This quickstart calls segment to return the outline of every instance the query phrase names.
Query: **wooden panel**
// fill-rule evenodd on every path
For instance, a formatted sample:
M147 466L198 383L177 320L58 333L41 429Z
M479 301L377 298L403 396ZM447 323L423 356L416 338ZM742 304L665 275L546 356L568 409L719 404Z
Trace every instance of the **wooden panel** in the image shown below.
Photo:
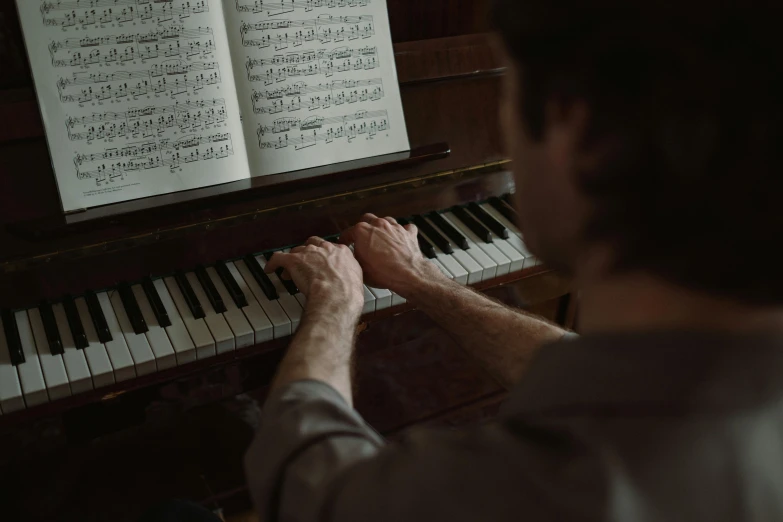
M392 31L393 42L402 42L414 40L429 39L483 32L489 28L487 12L490 0L387 0Z
M0 90L24 87L30 87L32 83L24 45L14 2L13 0L0 0L0 72ZM4 103L0 99L0 104Z

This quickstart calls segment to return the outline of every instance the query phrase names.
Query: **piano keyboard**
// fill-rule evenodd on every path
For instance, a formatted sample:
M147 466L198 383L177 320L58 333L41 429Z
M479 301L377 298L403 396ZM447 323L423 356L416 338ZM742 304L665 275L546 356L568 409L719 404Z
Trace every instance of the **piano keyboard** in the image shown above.
M281 279L279 273L267 274L263 270L272 252L253 254L156 279L149 278L98 292L88 291L79 297L66 296L60 301L25 310L0 312L0 414L7 414L214 356L292 335L299 325L307 301L292 282ZM448 277L466 286L527 269L538 264L523 242L522 235L513 223L514 214L504 197L457 207L441 212L432 212L400 221L418 226L422 253ZM404 304L404 298L387 290L365 287L365 314Z

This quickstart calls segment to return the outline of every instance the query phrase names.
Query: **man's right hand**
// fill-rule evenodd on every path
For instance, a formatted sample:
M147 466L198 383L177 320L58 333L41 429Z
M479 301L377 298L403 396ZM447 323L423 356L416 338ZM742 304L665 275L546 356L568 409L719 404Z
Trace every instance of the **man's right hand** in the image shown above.
M418 231L415 225L410 224L403 227L392 217L380 218L372 214L365 214L359 223L343 232L340 238L340 242L347 245L354 245L354 253L363 270L366 284L372 287L388 289L405 297L411 287L415 287L421 281L444 277L439 270L425 259L421 252L417 238Z

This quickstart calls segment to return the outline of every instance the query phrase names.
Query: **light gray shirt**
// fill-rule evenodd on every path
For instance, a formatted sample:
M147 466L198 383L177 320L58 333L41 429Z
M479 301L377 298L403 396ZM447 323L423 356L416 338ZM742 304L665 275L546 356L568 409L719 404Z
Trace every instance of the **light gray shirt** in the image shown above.
M783 341L780 337L720 336L690 332L582 337L543 347L525 378L513 392L497 421L459 431L413 429L400 443L388 444L328 385L313 381L297 382L273 392L265 405L260 428L246 458L248 485L264 522L505 521L599 521L722 522L783 520Z

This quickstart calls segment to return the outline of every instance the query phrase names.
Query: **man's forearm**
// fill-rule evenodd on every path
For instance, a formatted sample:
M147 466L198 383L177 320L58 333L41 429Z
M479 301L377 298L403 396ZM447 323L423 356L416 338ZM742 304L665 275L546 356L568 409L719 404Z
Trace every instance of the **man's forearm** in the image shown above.
M540 345L561 339L566 331L540 318L529 315L518 309L512 309L483 295L443 277L436 267L432 266L430 272L402 292L403 296L418 308L426 313L453 336L468 354L475 358L508 390L520 380Z
M324 382L336 389L350 405L352 401L351 371L356 331L359 314L338 305L330 305L307 309L286 355L281 363L272 386L273 390L295 381L304 380L316 380Z

